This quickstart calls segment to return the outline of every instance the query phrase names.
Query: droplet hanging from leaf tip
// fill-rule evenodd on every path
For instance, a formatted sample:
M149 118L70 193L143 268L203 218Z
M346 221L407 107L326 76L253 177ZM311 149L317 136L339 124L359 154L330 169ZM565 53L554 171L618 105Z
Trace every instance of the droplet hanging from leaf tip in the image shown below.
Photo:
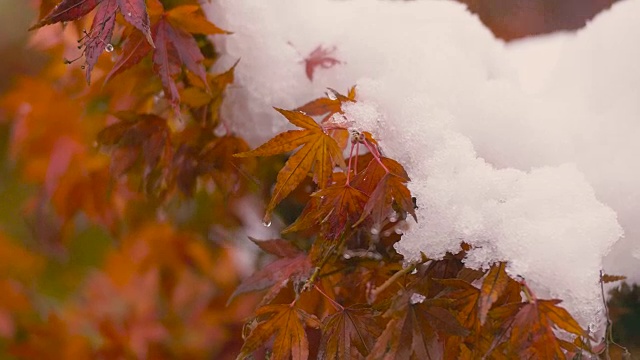
M337 100L337 97L334 91L330 90L329 89L326 93L327 97L331 100L333 101Z
M270 227L272 223L271 220L270 216L267 213L264 218L262 224L266 227Z
M105 47L105 51L109 53L113 51L114 51L114 46L111 44L107 44Z
M373 235L375 235L379 234L380 230L379 225L375 225L370 229L370 233Z

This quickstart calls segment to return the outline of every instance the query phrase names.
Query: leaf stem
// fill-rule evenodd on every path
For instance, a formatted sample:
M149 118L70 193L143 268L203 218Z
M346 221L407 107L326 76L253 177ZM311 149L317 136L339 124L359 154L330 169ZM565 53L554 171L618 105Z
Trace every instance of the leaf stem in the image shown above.
M353 157L354 145L352 141L351 145L349 157L348 167L346 177L346 185L349 185L350 183L351 170Z
M531 303L535 303L537 300L537 298L533 292L524 279L520 280L522 281L519 281L522 287L528 302Z
M390 173L389 169L385 166L383 162L381 161L380 154L376 148L365 139L364 144L372 155L376 160L382 167L386 172L387 174Z
M311 276L306 282L303 287L301 291L302 292L310 290L312 286L313 286L319 275L321 270L328 261L330 257L334 255L333 249L337 248L335 244L330 247L326 253L322 258L319 265L315 267L314 271Z
M336 310L341 311L345 310L344 309L344 307L330 297L323 291L320 288L317 284L313 284L314 288L328 300Z
M358 164L359 149L360 142L356 142L356 152L355 157L356 155L356 160L354 164L354 173L357 174L358 172L357 166Z
M407 267L402 269L395 273L388 279L384 283L372 290L369 296L369 304L373 303L379 295L401 277L415 270L419 263L413 263Z

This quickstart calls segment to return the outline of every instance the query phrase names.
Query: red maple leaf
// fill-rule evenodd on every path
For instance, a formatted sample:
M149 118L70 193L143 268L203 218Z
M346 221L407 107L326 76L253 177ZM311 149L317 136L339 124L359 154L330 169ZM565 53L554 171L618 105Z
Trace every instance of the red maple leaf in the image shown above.
M325 69L330 68L338 64L341 64L342 62L331 56L335 52L336 48L334 47L328 48L324 48L320 45L310 53L308 57L304 59L305 67L305 71L308 78L312 81L314 72L318 67Z
M302 281L309 273L311 269L311 263L307 254L297 248L287 241L280 239L264 240L262 241L249 238L263 250L278 257L278 259L263 268L244 280L235 290L227 302L230 303L233 299L239 295L250 292L263 290L269 288L267 294L263 297L262 304L268 303L291 281Z
M204 58L191 32L204 34L227 33L207 21L202 14L194 13L191 6L186 5L177 7L163 13L157 22L151 27L151 34L155 47L152 55L154 72L159 75L166 95L176 110L180 101L180 97L176 79L180 74L183 65L194 74L208 87L206 71L202 63ZM105 83L122 72L137 64L151 52L152 48L141 36L133 34L124 45L123 53L105 79Z
M116 15L119 9L126 21L142 32L147 42L154 46L150 30L150 20L144 0L63 0L35 25L29 29L32 30L55 23L76 20L87 14L97 7L97 11L92 24L90 31L86 32L81 45L84 49L86 76L88 84L90 80L90 74L100 55L105 51L112 51L113 47L110 43L115 24Z

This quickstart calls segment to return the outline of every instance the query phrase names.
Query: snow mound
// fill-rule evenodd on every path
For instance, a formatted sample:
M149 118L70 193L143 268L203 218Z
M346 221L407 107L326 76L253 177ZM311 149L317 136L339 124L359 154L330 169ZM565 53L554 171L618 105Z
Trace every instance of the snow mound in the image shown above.
M218 0L210 7L209 16L216 24L235 33L215 39L224 56L217 65L223 71L240 58L234 86L229 90L222 114L233 130L256 146L286 128L287 124L271 107L293 108L321 95L329 87L344 91L355 83L358 87L358 102L344 107L346 115L359 129L371 131L379 140L386 155L403 163L412 179L409 187L418 200L418 223L410 226L396 248L408 260L418 259L421 251L433 258L458 249L462 241L473 246L466 261L470 267L485 268L495 261L507 260L510 275L524 277L540 297L559 297L584 327L602 323L602 303L599 297L599 271L613 246L617 257L607 259L607 271L640 278L628 245L640 235L640 222L632 221L638 215L640 172L633 158L640 153L639 102L633 97L640 92L640 72L636 66L640 25L631 14L640 13L640 0L630 0L616 5L593 21L584 31L528 46L507 46L497 39L461 5L454 2L392 2L309 0L273 0L268 3L250 0ZM319 46L334 50L330 55L341 62L329 68L318 67L311 82L305 74L305 59ZM537 68L538 82L521 76L534 56L553 56ZM619 242L622 232L616 213L624 227L628 238Z

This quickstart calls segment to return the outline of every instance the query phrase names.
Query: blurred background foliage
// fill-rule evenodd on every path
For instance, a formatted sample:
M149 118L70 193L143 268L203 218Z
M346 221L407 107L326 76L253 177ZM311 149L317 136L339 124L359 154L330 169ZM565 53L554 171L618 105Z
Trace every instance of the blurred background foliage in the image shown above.
M93 302L82 311L98 312L123 310L100 308L101 298L117 296L134 299L137 324L127 324L130 348L123 351L102 343L103 357L121 353L140 355L147 340L168 336L161 329L154 328L149 309L159 305L145 302L145 296L158 291L168 282L184 284L173 289L183 297L174 301L188 302L199 315L225 316L205 310L212 307L223 309L227 297L237 283L238 271L233 271L232 257L227 251L219 249L211 255L204 250L204 246L198 239L185 248L183 235L168 227L142 227L134 236L123 240L117 247L111 234L99 225L84 226L63 244L42 241L37 232L46 231L46 214L35 219L27 217L23 206L37 206L27 201L38 194L38 187L23 181L8 147L12 128L6 109L0 108L0 359L9 358L6 339L26 337L18 322L37 323L37 317L49 323L60 323L61 331L55 334L47 334L49 327L33 327L28 330L40 335L30 339L30 346L11 350L13 354L28 358L49 358L53 348L60 352L51 358L79 358L85 355L91 339L75 337L64 330L64 325L51 309L58 308L74 294L73 302ZM466 4L499 38L510 40L562 30L577 30L597 13L611 6L614 0L457 0ZM1 0L0 5L0 99L21 75L38 75L49 59L47 54L32 47L27 29L37 18L38 0ZM614 339L638 354L640 341L640 287L624 283L611 292L610 311L614 326ZM203 338L184 327L170 330L175 341L198 343L202 346L213 348L208 354L231 354L235 352L216 348L215 343L237 337L238 342L228 341L225 346L238 349L241 329L229 325L237 318L241 318L251 310L251 300L236 305L234 319L200 318L192 321L208 322L197 326L212 329L210 338ZM174 259L170 253L151 252L140 256L140 249L149 246L150 239L163 242L166 248L190 259L198 271L187 273L175 266L179 259ZM159 273L132 271L142 264L122 265L136 258L164 263ZM168 353L174 356L194 356L188 352L190 348L173 347L147 350L158 354ZM93 315L68 306L59 312L76 319L80 323ZM104 277L116 280L132 276L141 277L127 287L116 289ZM119 324L106 322L100 324L102 332L118 337ZM198 304L196 300L200 295L213 292L208 304ZM209 285L196 281L199 276L208 279ZM37 291L38 297L30 296Z

